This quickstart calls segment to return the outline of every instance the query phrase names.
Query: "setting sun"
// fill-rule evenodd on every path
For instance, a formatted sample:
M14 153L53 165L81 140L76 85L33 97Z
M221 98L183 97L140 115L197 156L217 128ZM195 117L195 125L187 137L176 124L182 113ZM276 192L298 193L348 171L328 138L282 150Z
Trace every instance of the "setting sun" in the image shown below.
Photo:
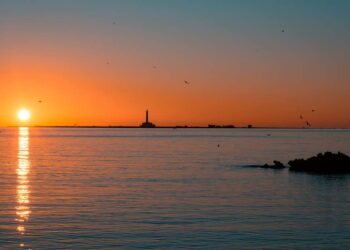
M29 111L26 109L22 109L18 111L17 116L20 121L27 121L29 120L31 116L30 111Z

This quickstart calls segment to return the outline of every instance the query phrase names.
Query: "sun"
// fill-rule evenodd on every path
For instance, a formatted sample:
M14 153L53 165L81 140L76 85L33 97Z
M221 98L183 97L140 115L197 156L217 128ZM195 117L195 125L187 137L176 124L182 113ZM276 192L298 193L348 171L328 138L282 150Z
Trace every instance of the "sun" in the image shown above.
M17 116L20 121L28 121L30 119L31 115L29 110L25 109L22 109L18 111Z

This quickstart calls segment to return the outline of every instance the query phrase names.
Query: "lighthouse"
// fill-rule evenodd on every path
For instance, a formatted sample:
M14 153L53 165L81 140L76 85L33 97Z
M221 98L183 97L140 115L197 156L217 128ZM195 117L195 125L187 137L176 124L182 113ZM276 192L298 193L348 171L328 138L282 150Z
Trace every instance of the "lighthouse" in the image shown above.
M156 127L155 124L154 124L151 122L149 122L149 112L147 109L146 112L145 122L143 122L140 126L140 127L145 128L152 128Z

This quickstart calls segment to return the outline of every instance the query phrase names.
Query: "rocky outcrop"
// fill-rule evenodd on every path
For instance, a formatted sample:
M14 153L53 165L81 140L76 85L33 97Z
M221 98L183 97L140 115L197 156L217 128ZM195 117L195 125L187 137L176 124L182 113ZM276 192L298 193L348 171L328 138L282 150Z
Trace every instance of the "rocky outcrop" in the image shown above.
M316 156L311 157L307 159L297 159L289 161L288 164L290 166L289 170L297 172L304 172L324 174L350 174L350 157L340 152L336 153L327 152L325 153L321 153Z
M305 159L295 159L288 162L289 167L289 170L295 172L302 172L320 174L350 174L350 157L345 154L339 152L337 153L326 152L324 153L319 153L318 155ZM246 167L251 167L269 169L283 169L288 167L282 163L278 161L274 161L272 165L267 164L261 165L250 165Z
M247 167L261 168L270 169L282 169L286 168L286 166L280 162L278 161L273 161L273 164L271 165L267 164L261 165L248 165Z

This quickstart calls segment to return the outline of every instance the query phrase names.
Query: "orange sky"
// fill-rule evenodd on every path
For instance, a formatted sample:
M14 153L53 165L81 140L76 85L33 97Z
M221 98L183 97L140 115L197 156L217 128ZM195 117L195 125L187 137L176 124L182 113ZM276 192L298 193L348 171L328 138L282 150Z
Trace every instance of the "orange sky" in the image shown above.
M299 118L300 113L316 127L350 127L350 86L350 55L347 40L350 36L348 30L340 37L332 37L331 26L313 36L307 34L308 28L314 28L309 21L299 26L291 21L287 22L288 32L281 33L280 27L268 26L271 20L262 13L260 14L266 23L263 28L270 33L264 34L260 31L261 20L242 20L249 24L243 32L239 26L222 26L228 20L217 20L224 23L203 23L196 21L204 15L218 15L219 10L198 10L197 16L184 15L178 18L176 13L153 12L149 9L138 9L130 15L120 14L117 25L113 25L113 15L100 15L99 10L108 12L106 4L99 9L68 10L62 8L50 15L37 16L34 8L21 8L22 14L16 19L9 14L4 16L6 10L12 10L17 7L0 5L0 30L2 34L0 41L0 126L21 125L16 118L16 111L24 106L32 112L32 119L27 125L138 125L144 120L144 110L150 109L151 121L159 125L205 125L209 123L222 124L269 126L300 127L304 125ZM42 8L51 10L47 4ZM183 84L186 79L192 84ZM329 37L322 41L319 37Z

